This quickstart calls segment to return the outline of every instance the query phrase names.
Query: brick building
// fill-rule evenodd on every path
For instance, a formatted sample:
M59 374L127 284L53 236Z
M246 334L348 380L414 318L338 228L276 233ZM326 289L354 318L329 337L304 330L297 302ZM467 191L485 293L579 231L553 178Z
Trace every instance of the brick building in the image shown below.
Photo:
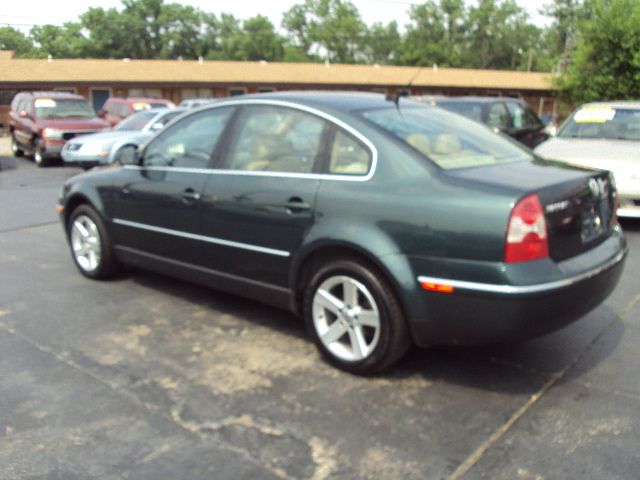
M217 97L277 90L322 89L372 91L388 93L406 92L412 94L479 95L512 96L523 98L539 113L550 113L556 110L556 93L551 74L546 73L419 67L301 63L244 62L224 61L56 59L15 59L12 52L0 51L0 120L6 126L6 117L12 98L20 90L60 90L74 92L84 96L99 110L108 96L144 96L168 98L177 103L186 98L203 97Z

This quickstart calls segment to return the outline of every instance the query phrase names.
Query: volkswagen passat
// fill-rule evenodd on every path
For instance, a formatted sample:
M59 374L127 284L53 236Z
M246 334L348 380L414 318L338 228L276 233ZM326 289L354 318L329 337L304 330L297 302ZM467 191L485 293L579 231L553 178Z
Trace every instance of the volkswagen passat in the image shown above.
M122 168L86 173L65 182L58 208L79 272L90 278L105 279L124 263L139 266L292 310L303 317L320 351L334 365L355 373L375 372L399 359L411 343L423 346L447 343L464 344L501 341L538 336L572 322L601 303L615 287L622 270L627 247L615 215L616 192L607 172L562 166L544 161L474 122L436 108L403 100L395 103L375 94L333 93L277 93L223 101L181 117L150 140L140 152L125 147L121 153Z

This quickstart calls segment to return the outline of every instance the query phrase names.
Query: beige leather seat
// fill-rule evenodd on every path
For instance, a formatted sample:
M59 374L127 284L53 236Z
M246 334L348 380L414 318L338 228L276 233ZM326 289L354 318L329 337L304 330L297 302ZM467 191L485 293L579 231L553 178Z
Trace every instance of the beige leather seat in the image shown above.
M443 133L437 136L434 143L433 148L433 153L440 155L450 155L459 153L461 150L461 145L459 140L457 136L450 134Z
M408 135L404 140L410 145L428 157L432 153L431 148L431 142L429 138L425 135L417 133Z

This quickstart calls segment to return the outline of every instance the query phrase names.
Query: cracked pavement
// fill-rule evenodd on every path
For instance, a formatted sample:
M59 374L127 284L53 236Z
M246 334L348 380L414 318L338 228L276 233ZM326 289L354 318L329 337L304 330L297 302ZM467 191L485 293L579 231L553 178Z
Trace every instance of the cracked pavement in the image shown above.
M609 479L638 478L640 459L640 222L623 223L631 249L621 284L605 303L576 323L556 333L527 343L477 348L443 347L413 351L396 367L375 378L359 378L334 370L320 359L301 322L288 313L225 294L139 270L130 270L109 282L89 281L76 272L53 207L63 179L78 172L64 167L37 169L31 162L0 158L0 435L0 479L258 479L279 478L306 479L553 479L558 478Z

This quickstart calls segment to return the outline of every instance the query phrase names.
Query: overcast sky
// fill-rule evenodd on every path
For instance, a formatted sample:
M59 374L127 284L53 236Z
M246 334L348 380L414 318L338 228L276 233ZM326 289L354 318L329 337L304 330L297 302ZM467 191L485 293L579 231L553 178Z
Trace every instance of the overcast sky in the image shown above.
M11 24L27 32L32 24L57 24L77 20L79 15L92 6L107 8L114 7L121 8L121 0L64 0L60 2L49 0L2 0L0 8L0 24ZM231 2L216 2L209 0L164 0L168 3L174 2L192 5L206 11L218 14L222 12L231 13L239 18L244 19L260 14L267 16L279 29L282 13L298 2L302 4L302 0L235 0ZM370 24L377 21L386 23L395 19L401 28L409 21L408 12L411 5L422 3L418 0L351 0L357 7L365 23ZM536 24L543 25L547 20L537 13L543 2L539 0L516 0L520 5L525 7ZM269 4L269 11L264 10L265 4ZM476 3L472 0L467 3Z

